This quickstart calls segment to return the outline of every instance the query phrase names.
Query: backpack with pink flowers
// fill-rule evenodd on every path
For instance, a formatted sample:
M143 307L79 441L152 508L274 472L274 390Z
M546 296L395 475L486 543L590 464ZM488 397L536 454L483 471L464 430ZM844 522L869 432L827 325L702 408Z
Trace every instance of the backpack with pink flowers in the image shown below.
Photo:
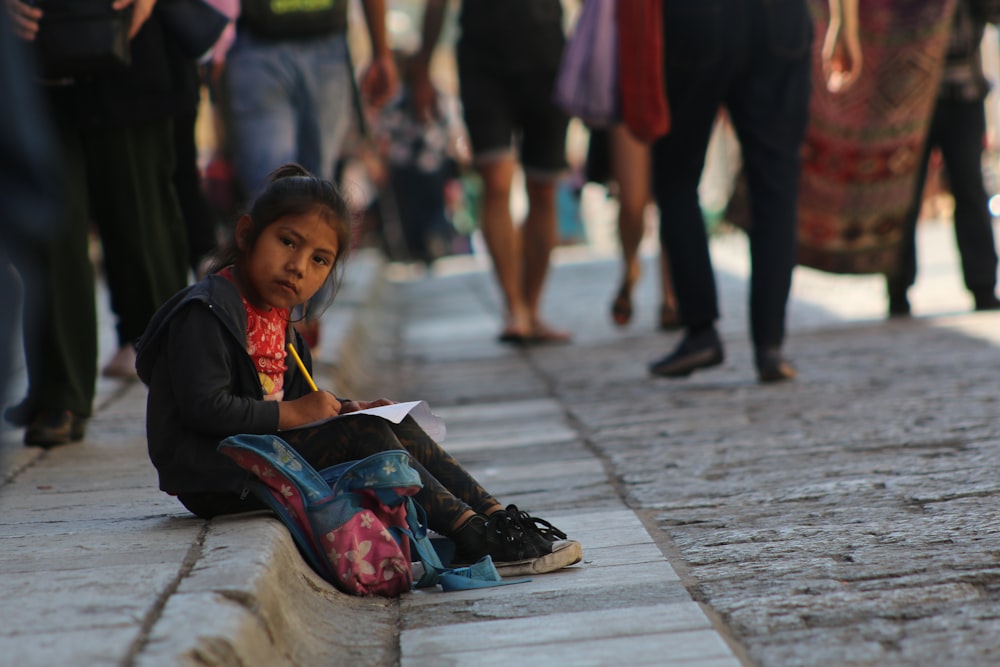
M467 568L445 568L428 538L424 511L411 498L423 487L418 472L410 465L411 455L403 450L385 451L316 472L285 440L273 435L236 435L221 441L218 450L255 476L248 484L250 491L272 509L290 531L304 557L318 574L343 592L358 595L398 596L414 587L439 585L445 590L478 588L518 582L501 579L489 557ZM414 583L413 556L423 563L423 575Z

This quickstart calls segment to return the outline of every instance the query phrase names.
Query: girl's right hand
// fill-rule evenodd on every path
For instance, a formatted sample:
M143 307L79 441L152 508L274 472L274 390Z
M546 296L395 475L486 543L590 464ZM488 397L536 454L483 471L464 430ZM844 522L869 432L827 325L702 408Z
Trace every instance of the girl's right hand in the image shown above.
M342 404L331 393L324 391L315 391L293 400L279 402L279 430L286 430L310 423L327 419L339 414Z

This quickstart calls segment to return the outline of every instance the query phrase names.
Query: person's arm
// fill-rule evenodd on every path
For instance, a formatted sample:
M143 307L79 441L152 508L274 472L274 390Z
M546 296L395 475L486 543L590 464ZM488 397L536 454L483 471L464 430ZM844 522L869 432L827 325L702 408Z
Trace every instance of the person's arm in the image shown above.
M436 92L430 79L429 70L431 59L441 33L447 8L447 0L426 0L421 31L421 44L419 50L412 59L412 78L408 85L415 116L420 120L426 122L437 115L437 103Z
M20 0L11 0L8 4L8 10L13 20L15 32L19 37L28 41L34 41L39 28L39 22L43 15L42 10ZM151 14L155 5L156 0L115 0L111 7L117 11L132 5L134 6L129 33L129 38L134 37Z
M112 7L115 11L120 10L132 5L133 9L132 21L129 32L129 39L133 38L151 15L157 0L115 0Z
M854 84L861 74L863 57L860 44L858 10L858 0L829 0L830 20L822 50L823 68L829 91L840 92Z
M398 76L392 54L389 48L385 25L385 0L364 0L363 5L372 51L372 60L362 77L361 90L365 102L376 108L381 107L395 94Z

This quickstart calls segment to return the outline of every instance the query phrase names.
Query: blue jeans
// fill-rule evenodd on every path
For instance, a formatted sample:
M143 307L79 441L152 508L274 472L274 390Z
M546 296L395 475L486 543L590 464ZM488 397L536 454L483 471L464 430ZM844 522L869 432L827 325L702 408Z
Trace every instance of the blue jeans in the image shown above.
M807 123L811 81L812 20L804 0L664 0L665 77L672 124L670 133L653 145L653 191L661 211L660 234L662 246L669 258L680 314L688 328L697 329L712 325L719 316L716 287L697 190L712 129L720 106L726 108L741 144L751 203L752 227L749 232L751 258L750 331L756 347L778 347L783 343L787 299L796 258L796 226L801 147Z
M230 122L234 142L236 172L245 193L252 198L264 188L269 173L284 163L297 162L315 175L331 180L350 119L353 92L345 37L341 34L316 38L276 41L259 40L245 31L240 33L227 57L227 82L230 99Z

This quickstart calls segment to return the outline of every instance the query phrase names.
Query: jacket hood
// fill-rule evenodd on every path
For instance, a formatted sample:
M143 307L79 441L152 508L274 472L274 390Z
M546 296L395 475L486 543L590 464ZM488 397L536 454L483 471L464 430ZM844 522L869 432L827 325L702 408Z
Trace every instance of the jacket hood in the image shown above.
M163 304L152 317L145 331L137 342L136 370L142 382L149 386L153 368L163 341L164 334L177 313L192 303L201 303L217 314L220 320L237 340L246 340L246 314L237 288L227 279L217 274L212 274L180 291ZM240 330L236 323L244 323Z

